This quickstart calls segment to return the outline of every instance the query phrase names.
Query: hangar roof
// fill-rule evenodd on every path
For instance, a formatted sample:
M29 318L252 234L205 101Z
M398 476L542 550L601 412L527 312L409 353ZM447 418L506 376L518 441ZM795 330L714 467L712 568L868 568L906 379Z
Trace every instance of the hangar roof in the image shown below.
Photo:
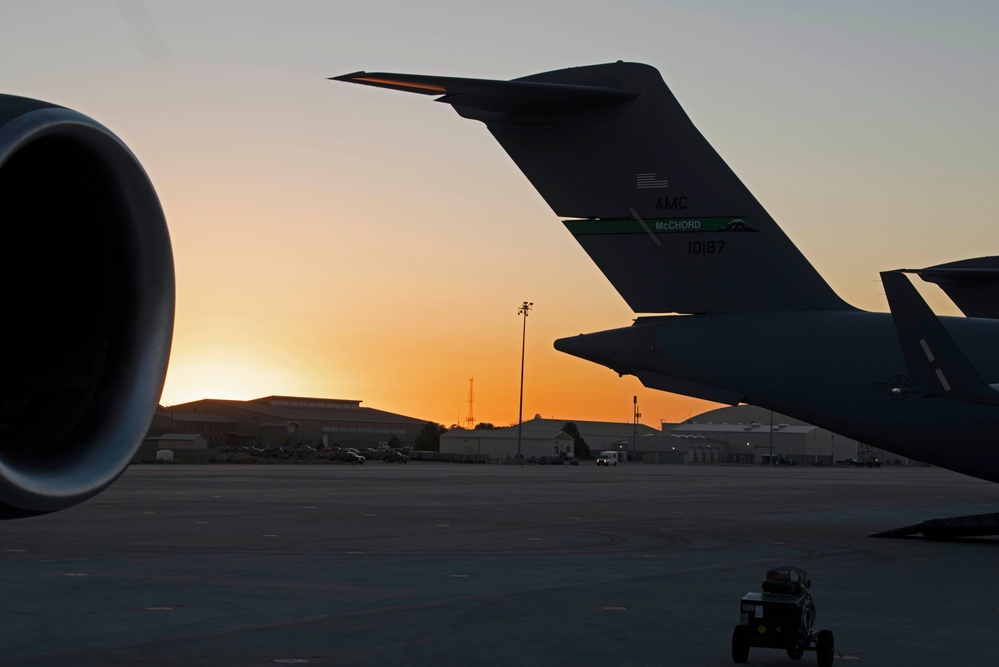
M524 430L553 429L560 431L567 422L571 422L575 424L584 438L590 436L631 437L636 427L639 437L648 434L661 434L660 430L640 423L636 425L630 422L608 422L566 419L554 419L534 418L523 423Z
M772 431L769 423L764 424L757 422L752 423L724 424L702 423L687 423L681 424L671 429L669 433L768 433ZM817 429L815 425L801 424L791 424L782 423L773 425L772 429L773 433L789 433L802 434L809 433Z
M224 399L205 399L175 406L179 411L175 414L185 414L190 421L226 420L227 418L212 411L220 409L233 408L279 420L289 420L306 421L311 420L356 422L360 421L420 425L427 423L427 421L381 410L359 406L361 401L302 397L271 396L247 401Z
M198 434L167 433L160 436L149 438L146 440L186 442L193 442L199 439L204 439L204 437Z
M235 423L235 420L229 417L214 414L190 412L178 412L167 409L164 413L171 417L174 421L181 422L208 422Z
M502 428L486 429L453 429L443 433L441 437L455 437L489 439L508 439L517 436L517 426L511 426ZM550 428L544 429L536 427L532 429L526 429L527 422L524 422L523 437L531 439L543 438L548 439L572 439L559 428L552 429Z

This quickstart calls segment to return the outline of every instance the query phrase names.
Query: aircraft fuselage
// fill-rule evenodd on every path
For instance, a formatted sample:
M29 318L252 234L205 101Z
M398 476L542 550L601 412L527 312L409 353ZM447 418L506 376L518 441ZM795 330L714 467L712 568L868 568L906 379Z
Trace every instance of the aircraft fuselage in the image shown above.
M620 373L636 375L646 386L726 403L744 402L768 408L900 455L939 465L976 477L999 482L999 457L996 434L999 430L999 407L906 392L910 382L891 314L856 311L796 311L642 318L630 327L557 340L556 349L605 365ZM967 318L941 318L943 324L988 383L999 381L999 360L993 352L999 335L999 321Z

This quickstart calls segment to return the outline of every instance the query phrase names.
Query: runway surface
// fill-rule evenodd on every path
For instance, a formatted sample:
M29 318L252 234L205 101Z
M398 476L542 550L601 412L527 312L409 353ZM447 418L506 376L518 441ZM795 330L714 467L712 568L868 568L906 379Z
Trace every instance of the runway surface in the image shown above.
M922 538L874 539L867 534L936 517L999 511L999 486L931 468L858 469L807 467L623 465L618 468L376 463L361 465L132 466L109 491L77 508L44 517L0 523L0 666L12 665L592 665L731 665L730 639L743 593L755 591L768 567L794 565L808 569L818 613L817 627L834 631L838 665L993 665L999 648L999 541L934 542ZM794 665L783 651L752 649L750 665ZM800 664L815 665L812 652Z

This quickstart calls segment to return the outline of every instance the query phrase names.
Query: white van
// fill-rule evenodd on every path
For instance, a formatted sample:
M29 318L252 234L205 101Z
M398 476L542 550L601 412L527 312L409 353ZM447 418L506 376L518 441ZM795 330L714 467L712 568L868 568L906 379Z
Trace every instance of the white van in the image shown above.
M599 466L617 466L621 452L613 451L601 451L595 463Z

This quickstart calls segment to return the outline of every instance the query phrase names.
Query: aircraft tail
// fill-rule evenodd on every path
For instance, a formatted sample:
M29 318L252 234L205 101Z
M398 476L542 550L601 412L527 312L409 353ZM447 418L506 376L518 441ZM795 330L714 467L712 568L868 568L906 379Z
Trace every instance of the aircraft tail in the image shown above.
M690 121L656 69L646 65L622 62L548 72L509 81L359 72L334 78L338 80L438 96L464 117L483 122L634 311L638 313L712 313L796 310L838 310L851 308L836 295Z
M952 336L900 270L880 273L901 349L913 384L903 389L909 393L948 397L962 401L999 406L999 393L996 386L987 384Z

